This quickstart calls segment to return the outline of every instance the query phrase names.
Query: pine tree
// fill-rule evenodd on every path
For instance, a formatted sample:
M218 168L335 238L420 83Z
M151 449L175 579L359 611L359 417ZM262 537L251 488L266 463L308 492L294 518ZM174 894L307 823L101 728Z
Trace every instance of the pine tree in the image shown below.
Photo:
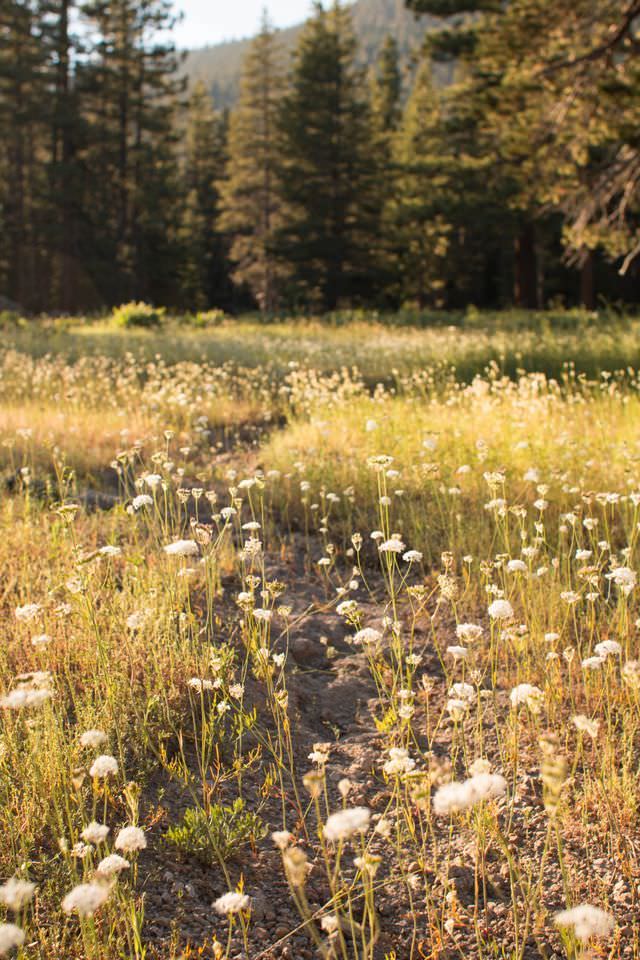
M186 193L182 230L184 257L183 279L181 295L184 302L191 308L203 309L214 306L228 306L231 294L227 257L227 244L217 227L220 200L218 184L225 170L228 119L226 114L216 114L210 97L203 84L198 83L189 97L185 136L186 154L184 161L183 177Z
M175 297L178 281L177 241L179 229L179 181L176 151L175 106L183 84L175 77L179 61L172 43L158 38L174 24L169 0L87 0L82 12L95 37L90 59L83 65L79 89L87 112L89 148L84 159L92 173L92 205L87 211L88 229L100 241L94 247L90 268L105 300L127 299L134 295L166 302Z
M447 272L446 262L452 225L436 207L442 203L447 180L443 166L440 105L431 77L431 65L427 60L418 72L393 144L393 154L396 173L387 212L389 224L387 233L393 237L396 254L396 270L402 297L417 301L419 306L440 305Z
M371 102L373 125L376 132L390 134L397 128L401 115L402 76L400 71L398 43L392 35L388 35L382 47L374 73L372 81Z
M319 4L301 34L293 64L290 89L281 106L278 125L282 139L279 185L285 208L285 222L278 235L277 254L291 271L291 293L297 298L330 310L346 300L365 298L371 291L372 249L379 222L380 199L377 193L376 159L368 104L364 96L364 77L355 62L356 49L349 12L337 5L326 13Z
M265 16L259 36L253 41L244 64L239 103L231 115L228 148L228 175L220 182L221 208L218 229L227 233L231 240L229 256L235 265L233 277L237 284L248 288L261 310L272 312L278 305L284 270L276 261L273 252L274 235L281 223L281 204L277 191L276 174L280 151L276 121L278 106L284 91L284 72L281 52L276 36Z
M46 294L48 309L74 310L81 305L89 293L83 285L82 250L79 233L83 206L86 200L80 153L83 136L83 123L75 82L73 62L82 52L79 41L71 34L71 23L75 13L75 0L40 0L39 13L41 40L46 58L45 77L48 89L49 116L48 155L46 160L47 194L44 204L43 236L48 258Z
M39 287L38 278L41 264L36 236L36 221L39 199L43 191L41 157L43 142L43 109L47 94L42 79L44 52L38 35L37 8L32 0L3 0L0 12L0 170L2 177L0 184L0 261L3 277L3 288L10 298L28 308L40 308L37 293Z

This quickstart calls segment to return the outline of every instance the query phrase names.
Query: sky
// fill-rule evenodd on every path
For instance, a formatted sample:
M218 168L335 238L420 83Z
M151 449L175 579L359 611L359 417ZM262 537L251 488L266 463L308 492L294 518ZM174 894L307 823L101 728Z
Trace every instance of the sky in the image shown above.
M176 26L175 37L177 45L181 48L196 48L221 42L226 40L243 38L255 35L259 28L263 7L267 7L272 23L279 28L289 26L306 19L311 7L311 0L227 0L174 0L174 10L184 12L183 21Z

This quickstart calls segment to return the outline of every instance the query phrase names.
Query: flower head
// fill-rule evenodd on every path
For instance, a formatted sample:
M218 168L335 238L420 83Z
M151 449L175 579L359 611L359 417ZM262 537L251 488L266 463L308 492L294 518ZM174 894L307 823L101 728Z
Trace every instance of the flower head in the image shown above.
M81 917L90 917L108 900L110 889L106 883L92 882L77 885L66 895L62 902L62 907L65 913L71 913L76 912Z
M126 853L136 852L145 849L147 845L146 838L144 832L141 828L134 826L129 826L121 829L116 837L115 844L115 848Z
M368 807L355 807L342 810L330 815L325 824L323 832L325 838L333 842L347 839L356 833L365 833L369 827L370 811Z
M235 891L231 891L224 894L215 901L213 905L216 912L222 915L226 915L235 914L248 909L251 901L247 895Z
M575 935L578 940L585 942L594 937L605 938L610 934L614 924L612 915L597 907L584 903L558 913L554 917L556 925L563 927L572 927Z

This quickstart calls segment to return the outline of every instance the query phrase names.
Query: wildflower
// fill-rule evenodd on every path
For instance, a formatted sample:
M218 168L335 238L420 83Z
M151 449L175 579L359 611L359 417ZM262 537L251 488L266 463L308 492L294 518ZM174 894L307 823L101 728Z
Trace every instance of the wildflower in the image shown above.
M389 749L389 760L384 763L383 768L384 772L390 776L397 776L409 773L415 768L416 762L409 755L408 750L394 747Z
M356 833L365 833L369 827L370 811L368 807L355 807L342 810L330 815L327 820L323 832L326 839L333 842L347 839Z
M512 707L516 708L521 705L526 705L532 713L536 714L540 712L544 699L544 695L541 689L537 686L526 683L522 683L513 688L510 694L510 699Z
M478 758L469 766L469 773L473 776L471 777L481 774L489 774L491 767L490 762L485 758Z
M136 852L144 849L148 846L144 832L141 828L134 826L128 826L121 829L117 835L115 841L115 849L124 851L126 853Z
M288 882L294 887L301 887L305 884L309 867L306 855L299 847L287 847L283 852L283 863Z
M107 736L103 731L96 729L90 729L81 734L80 741L81 746L86 747L96 748L107 741Z
M625 663L622 669L622 678L629 686L636 689L640 688L640 662L635 660L630 660Z
M198 555L199 553L199 547L195 540L187 539L179 539L164 547L164 552L169 555L183 557Z
M330 936L338 932L340 925L338 918L333 914L321 917L320 924L322 930Z
M33 620L38 617L42 610L41 605L37 603L31 603L25 605L16 607L15 612L15 616L18 621L25 623Z
M213 906L217 913L224 915L229 915L236 914L248 909L250 905L250 898L245 894L233 891L224 894L214 902Z
M574 591L564 591L560 593L560 598L565 602L572 605L578 602L580 598L580 595Z
M527 568L525 563L521 560L517 559L508 560L507 567L508 572L526 572Z
M637 575L635 571L630 568L625 566L621 566L613 569L610 573L606 574L606 578L614 582L621 590L624 596L628 596L636 585L637 581Z
M480 802L501 797L506 793L506 779L500 775L487 773L479 773L462 782L453 782L440 786L434 795L433 800L434 813L440 816L463 811L470 808Z
M235 683L229 686L229 695L237 699L241 698L244 692L244 686L239 683Z
M371 627L367 627L360 630L354 635L353 642L357 644L361 644L366 645L378 643L382 638L382 634L377 630Z
M92 821L81 833L82 838L88 843L97 845L104 842L109 833L109 827L105 825Z
M409 550L403 554L402 558L405 562L410 563L416 563L421 562L423 558L423 554L419 551L415 550Z
M474 701L476 693L475 689L471 684L464 682L458 682L453 684L449 690L449 694L451 697L470 702Z
M153 506L153 498L148 494L139 494L133 498L131 505L135 513L145 507L149 507Z
M77 912L80 917L90 917L108 900L110 889L105 883L92 882L79 884L70 891L62 901L62 907L65 913Z
M381 817L374 828L374 832L386 839L390 837L392 828L392 824L390 820Z
M358 611L358 605L356 600L349 599L337 604L336 611L339 615L347 617L354 617Z
M133 631L140 629L144 624L147 618L147 611L136 611L127 616L126 623L127 628Z
M158 487L162 482L162 477L157 474L147 474L143 479L144 483L152 490Z
M605 658L600 656L594 656L587 658L583 659L581 665L583 669L588 670L596 670L600 668L605 661Z
M588 904L581 904L571 908L557 913L554 918L556 925L563 927L572 927L575 937L584 943L593 937L604 938L610 934L614 924L614 920L610 913Z
M338 784L338 790L342 798L346 799L353 785L351 781L347 778L341 778Z
M544 639L546 643L552 643L560 639L560 635L556 632L548 632L544 634Z
M621 655L622 651L622 647L617 641L611 640L604 640L595 645L595 653L599 656L605 658L611 655Z
M12 923L0 923L0 955L6 955L12 950L23 945L25 938L25 933L20 927Z
M113 557L121 555L122 551L120 547L113 545L106 545L98 549L99 555L109 557Z
M572 722L578 731L586 733L594 739L597 735L599 727L599 721L596 719L591 719L584 715L579 714L572 717Z
M253 614L256 620L260 620L264 622L268 622L272 619L273 615L273 611L268 609L260 608L256 608L253 610Z
M99 755L94 761L89 770L90 776L101 779L111 775L115 775L118 771L118 762L112 755Z
M463 623L456 626L456 635L459 640L468 643L481 639L483 634L483 628L479 625L471 623Z
M365 853L364 855L354 858L354 864L361 873L370 877L374 877L382 861L380 856Z
M51 637L47 634L41 634L33 637L32 636L31 643L36 648L47 646L51 641Z
M0 902L14 912L19 912L32 900L35 890L35 884L18 878L11 878L0 887Z
M52 691L46 688L40 689L25 685L18 687L7 694L0 699L0 706L6 709L17 710L26 707L39 706L48 700L52 697Z
M466 714L469 708L469 704L467 700L455 698L450 698L446 704L446 708L451 718L456 722L462 720Z
M402 553L405 549L405 545L403 541L397 537L393 537L379 544L378 549L380 553Z
M73 845L69 852L71 857L82 860L93 850L91 844L80 841Z
M513 609L509 601L502 599L497 599L492 602L488 608L488 614L492 619L497 620L508 619L513 617L514 613Z
M453 657L455 661L462 660L466 659L468 655L468 651L466 647L457 645L451 645L447 647L447 653Z
M130 865L129 861L118 854L113 853L109 855L99 862L97 869L98 873L106 877L110 877L118 874L124 870L129 869Z
M293 838L292 834L286 830L276 831L272 832L271 836L274 843L280 850L284 850L289 844Z

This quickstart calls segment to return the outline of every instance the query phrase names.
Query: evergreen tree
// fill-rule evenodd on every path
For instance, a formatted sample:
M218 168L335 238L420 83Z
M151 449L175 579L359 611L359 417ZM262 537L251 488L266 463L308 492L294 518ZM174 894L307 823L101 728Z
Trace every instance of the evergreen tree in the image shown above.
M372 250L379 223L380 198L377 194L376 162L369 108L364 95L364 76L355 63L356 50L349 12L336 4L328 13L319 4L301 34L293 64L290 90L281 105L278 127L282 138L279 186L285 209L285 222L278 235L277 251L291 271L291 295L332 310L346 299L362 299L371 293Z
M372 83L371 103L373 123L376 132L390 134L397 128L401 115L402 76L400 70L398 44L393 35L388 35L383 45L378 59L377 68L374 72Z
M39 308L36 293L41 265L39 245L36 241L36 221L39 199L43 190L41 162L44 124L43 110L46 99L46 90L42 77L45 56L38 32L37 9L34 0L3 0L0 10L0 175L0 262L3 278L3 288L11 299L25 306Z
M253 41L244 64L239 103L231 115L228 148L228 175L220 184L221 210L218 227L231 238L230 258L235 265L233 277L237 284L246 286L261 309L270 312L277 308L284 271L282 265L276 262L273 251L274 235L281 223L281 205L277 190L276 172L279 161L280 147L276 122L278 106L284 91L284 74L281 51L275 34L265 16L259 36Z
M79 86L88 120L88 148L84 160L91 172L91 206L86 212L88 232L99 240L89 264L104 299L109 301L127 299L135 295L167 303L175 297L178 270L177 241L179 226L179 184L176 150L175 105L183 83L175 78L179 61L172 42L161 38L174 22L168 0L87 0L83 8L84 17L94 33L92 55L83 66Z
M189 307L203 309L214 306L228 306L231 296L227 257L227 244L217 227L220 200L218 185L225 169L228 119L226 114L217 114L203 83L198 83L189 98L185 137L186 151L183 176L186 192L182 229L184 256L182 298Z

